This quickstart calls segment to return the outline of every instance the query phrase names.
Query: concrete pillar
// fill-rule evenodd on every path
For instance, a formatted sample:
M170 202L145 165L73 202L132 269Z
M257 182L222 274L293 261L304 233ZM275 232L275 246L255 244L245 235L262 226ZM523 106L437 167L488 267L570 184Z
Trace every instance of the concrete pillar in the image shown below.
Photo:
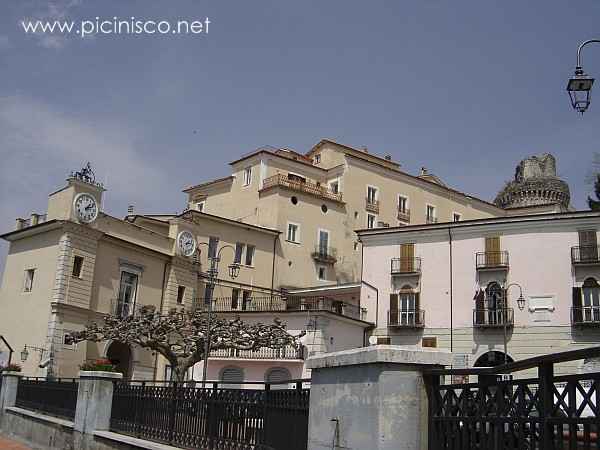
M22 375L18 372L2 372L0 376L2 376L2 384L0 392L0 414L3 414L6 408L15 406L18 386L19 380Z
M109 429L112 405L113 391L113 381L122 379L122 373L96 371L79 371L79 377L78 398L77 403L74 424L75 431L85 434L90 434L97 430L104 431Z
M373 450L421 450L427 448L427 400L422 371L427 368L439 368L452 364L452 353L433 349L416 349L398 346L378 345L321 355L307 359L307 368L312 369L309 420L308 450L368 449Z

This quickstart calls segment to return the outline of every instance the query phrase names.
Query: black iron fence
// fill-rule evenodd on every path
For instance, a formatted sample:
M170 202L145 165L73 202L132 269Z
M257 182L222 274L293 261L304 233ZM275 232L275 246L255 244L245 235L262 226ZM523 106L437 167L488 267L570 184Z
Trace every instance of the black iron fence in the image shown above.
M573 264L596 264L600 263L600 247L592 245L593 246L576 246L571 248L571 258Z
M78 379L55 379L49 380L42 378L20 378L18 386L15 406L71 420L75 417L75 413L78 393Z
M307 446L308 426L309 389L304 389L302 380L297 380L295 389L272 389L273 385L265 384L263 389L223 389L215 382L211 388L194 387L191 383L167 383L163 386L153 382L132 383L128 382L115 382L110 427L112 431L184 448L252 450L305 450Z
M583 306L581 307L572 307L571 311L572 325L587 325L596 326L600 325L600 306Z
M471 449L476 450L543 450L600 448L599 430L600 420L600 373L554 376L554 364L570 361L600 357L600 347L546 355L491 368L451 369L438 369L429 371L425 377L429 402L429 450ZM537 367L538 378L501 380L500 375ZM478 381L473 383L443 384L445 376L477 377Z

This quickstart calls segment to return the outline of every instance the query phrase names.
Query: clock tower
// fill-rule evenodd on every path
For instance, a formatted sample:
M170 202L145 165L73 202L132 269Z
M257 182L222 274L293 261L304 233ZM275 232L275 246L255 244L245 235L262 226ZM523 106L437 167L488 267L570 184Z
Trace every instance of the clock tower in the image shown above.
M47 216L47 220L70 220L82 223L92 223L102 209L102 197L105 190L102 184L96 181L94 173L89 162L87 165L79 171L71 173L67 181L67 185L61 189L50 194L48 203Z

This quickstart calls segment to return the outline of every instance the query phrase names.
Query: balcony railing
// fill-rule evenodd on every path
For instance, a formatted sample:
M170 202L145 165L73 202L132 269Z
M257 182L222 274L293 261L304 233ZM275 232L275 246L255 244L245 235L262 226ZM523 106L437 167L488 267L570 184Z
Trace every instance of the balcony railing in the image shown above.
M311 297L291 296L285 297L274 296L272 297L253 297L248 299L227 297L228 298L215 298L212 302L214 312L237 312L241 311L264 312L291 311L327 311L351 318L362 320L366 320L366 309L360 307L337 299L323 296ZM197 299L195 302L195 307L205 309L204 299Z
M410 257L408 258L393 258L391 261L391 275L412 274L417 274L421 272L421 257Z
M583 325L600 326L600 306L585 306L581 307L572 307L571 311L572 325Z
M409 209L405 209L403 210L399 209L398 211L397 218L398 220L406 222L410 222L410 211Z
M291 180L287 176L280 174L264 179L262 190L266 190L278 186L297 191L303 192L314 196L339 202L343 202L342 193L331 191L328 187L319 185L318 184L306 181Z
M571 248L571 256L572 264L600 264L600 246L576 246Z
M392 327L411 328L423 328L425 323L425 310L414 310L400 310L396 311L392 310L388 311L388 326Z
M367 198L366 197L365 210L377 214L379 214L379 202L380 201Z
M499 269L497 268L506 269L509 267L509 255L507 251L492 251L490 252L480 252L476 253L476 268L479 269Z
M326 247L317 245L312 253L312 258L317 261L329 264L335 264L337 261L337 249L332 247Z
M506 324L507 327L512 327L514 323L514 310L511 308L477 308L473 310L473 323L474 327L487 328L502 327Z
M255 351L231 349L224 349L214 350L210 352L210 357L215 358L253 359L268 360L272 359L295 360L300 360L304 359L303 350L302 348L295 348L292 346L288 346L281 349L275 349L263 347Z

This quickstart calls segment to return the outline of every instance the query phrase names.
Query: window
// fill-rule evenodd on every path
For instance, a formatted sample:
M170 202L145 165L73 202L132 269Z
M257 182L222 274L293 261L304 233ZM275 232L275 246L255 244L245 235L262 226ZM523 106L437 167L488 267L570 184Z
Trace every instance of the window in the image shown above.
M288 180L293 182L300 183L306 183L306 178L300 175L295 174L291 173L288 173L288 177L287 175Z
M296 196L292 196L291 198L291 202L293 205L297 205L298 203L298 198Z
M243 186L245 187L250 185L252 181L252 167L248 167L244 169L243 176Z
M231 307L233 310L237 310L239 306L239 298L240 290L236 288L233 288L232 291L232 302Z
M371 214L367 214L367 228L372 229L370 228L375 228L376 222L376 216Z
M408 200L406 197L402 196L398 196L398 211L404 213L406 213L408 210Z
M178 286L177 298L177 302L178 304L182 304L184 299L185 293L185 286L180 286L182 285Z
M246 252L245 265L248 266L252 266L255 252L255 246L251 245L247 245Z
M80 256L75 256L73 261L73 265L72 276L76 278L81 278L82 274L82 270L83 266L84 258Z
M328 208L327 205L323 204L321 207L321 210L323 214L325 214L328 212Z
M336 194L339 193L339 181L336 180L329 183L329 187L331 192Z
M422 347L427 348L436 348L437 346L437 337L423 337L422 340Z
M24 292L31 292L33 287L34 277L35 273L35 269L29 269L25 271L24 290L23 288Z
M288 223L287 237L287 241L295 243L300 243L300 226L297 224L292 223Z
M377 200L377 188L372 186L368 186L367 189L367 202L371 204L375 204Z
M320 164L321 160L321 154L315 154L314 160L314 164Z
M457 213L453 213L453 222L457 222L461 220L461 214Z
M436 218L435 207L431 205L427 205L426 210L426 222L429 223L434 223L436 222Z
M249 309L250 304L252 300L251 295L251 291L243 291L242 298L242 310L246 310Z
M133 312L133 306L135 302L138 282L138 274L122 271L121 275L116 314L119 317L125 317L129 315Z
M317 269L318 275L318 279L321 281L326 281L327 279L326 267L322 266L318 266Z
M203 213L205 205L205 201L201 201L196 204L196 210Z
M229 384L241 384L244 380L244 373L242 368L236 367L226 367L221 370L220 377L219 377L221 382Z
M208 257L214 258L217 254L217 249L219 241L219 237L210 237L209 240Z
M391 345L391 338L389 337L377 337L377 345Z
M579 238L580 254L581 261L589 261L593 262L598 260L598 253L597 234L595 230L580 230L578 233Z
M244 243L239 243L239 241L236 245L235 252L234 263L239 264L241 264L244 251L245 245Z
M326 230L319 230L318 241L318 251L320 255L328 256L329 252L329 232Z
M277 383L287 381L292 379L291 374L287 368L275 367L268 370L265 376L265 382L270 383Z

